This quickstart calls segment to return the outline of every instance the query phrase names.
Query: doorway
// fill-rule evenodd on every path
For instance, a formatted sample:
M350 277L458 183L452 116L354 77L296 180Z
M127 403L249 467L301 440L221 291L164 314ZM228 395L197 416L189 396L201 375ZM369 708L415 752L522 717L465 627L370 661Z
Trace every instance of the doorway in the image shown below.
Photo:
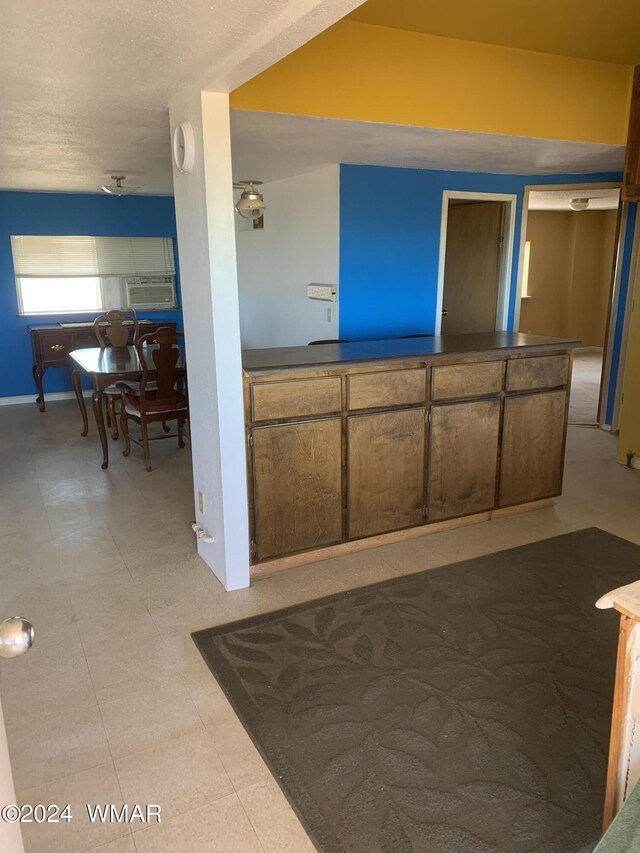
M515 211L515 196L497 194L445 192L443 197L436 334L451 335L493 331L507 329L509 284L511 277L511 261L513 250Z
M574 353L569 409L569 424L595 426L599 423L599 402L601 395L604 353L607 345L608 313L620 226L619 187L599 186L555 189L531 188L525 197L524 246L521 294L519 300L519 328L521 332L580 340L581 345Z

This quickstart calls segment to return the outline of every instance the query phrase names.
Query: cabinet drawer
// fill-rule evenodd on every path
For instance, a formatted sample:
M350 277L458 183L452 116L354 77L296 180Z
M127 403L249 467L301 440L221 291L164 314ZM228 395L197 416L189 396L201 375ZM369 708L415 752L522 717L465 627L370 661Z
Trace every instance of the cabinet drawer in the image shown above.
M252 384L251 389L252 419L256 421L276 420L341 412L341 377L333 376L312 379L294 380Z
M99 344L95 332L92 330L84 330L75 334L74 339L74 348L82 348L97 347Z
M496 361L465 364L458 364L433 367L432 372L432 400L458 399L485 396L499 393L502 387L503 363Z
M355 410L374 408L391 407L424 403L425 399L425 368L388 371L372 373L349 375L348 380L348 409Z
M42 336L40 345L42 352L42 359L43 363L57 362L66 360L70 351L74 349L74 339L72 334L56 334L49 336Z
M533 357L509 360L507 367L506 391L520 391L559 387L567 384L569 368L569 355L564 355L553 356Z

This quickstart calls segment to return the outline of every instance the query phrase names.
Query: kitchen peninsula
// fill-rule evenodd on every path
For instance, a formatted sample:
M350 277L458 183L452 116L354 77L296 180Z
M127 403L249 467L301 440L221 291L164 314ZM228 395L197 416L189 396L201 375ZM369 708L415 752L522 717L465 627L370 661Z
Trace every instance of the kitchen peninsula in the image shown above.
M580 342L517 333L499 332L454 336L387 340L243 351L252 571L255 576L365 547L483 520L520 509L539 507L561 493L572 351Z

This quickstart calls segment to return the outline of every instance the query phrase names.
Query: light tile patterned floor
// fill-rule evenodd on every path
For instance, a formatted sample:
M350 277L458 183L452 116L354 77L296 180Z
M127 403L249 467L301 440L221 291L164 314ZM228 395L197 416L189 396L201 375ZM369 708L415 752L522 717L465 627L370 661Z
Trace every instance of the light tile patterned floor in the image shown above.
M602 352L578 349L574 352L569 413L569 422L573 424L597 424L597 417L603 359Z
M314 850L289 806L192 643L191 631L386 578L488 553L594 524L640 544L640 472L629 472L614 463L615 437L591 428L570 428L564 496L551 508L342 557L276 575L238 592L226 594L195 552L192 531L192 489L189 453L166 441L154 444L156 471L146 473L138 450L126 461L113 441L111 469L101 472L96 434L82 440L74 402L53 402L41 416L33 405L0 408L0 616L21 613L35 621L38 641L27 657L0 663L0 687L19 799L24 802L71 803L77 816L72 823L25 826L26 853L98 851L113 853L301 853ZM82 817L85 802L161 803L165 819L160 826L92 824Z

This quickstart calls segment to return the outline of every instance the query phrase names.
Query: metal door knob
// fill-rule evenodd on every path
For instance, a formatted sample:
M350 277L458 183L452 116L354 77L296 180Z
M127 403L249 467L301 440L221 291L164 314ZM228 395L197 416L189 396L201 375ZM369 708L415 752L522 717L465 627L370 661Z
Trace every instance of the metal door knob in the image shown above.
M33 644L34 640L34 628L30 621L23 617L15 616L6 619L0 623L0 657L9 658L17 657L23 654L29 650Z
M442 316L444 317L448 316L448 312L447 309L442 309Z

